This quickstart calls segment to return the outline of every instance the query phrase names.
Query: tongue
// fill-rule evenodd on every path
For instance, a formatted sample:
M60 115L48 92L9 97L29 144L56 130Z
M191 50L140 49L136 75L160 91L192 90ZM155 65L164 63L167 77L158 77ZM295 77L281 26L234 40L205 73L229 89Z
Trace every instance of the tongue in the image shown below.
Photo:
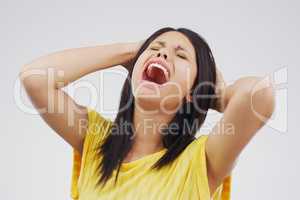
M154 67L150 67L149 69L148 67L147 74L147 79L150 81L154 82L158 84L162 84L166 82L166 79L164 73L161 69Z

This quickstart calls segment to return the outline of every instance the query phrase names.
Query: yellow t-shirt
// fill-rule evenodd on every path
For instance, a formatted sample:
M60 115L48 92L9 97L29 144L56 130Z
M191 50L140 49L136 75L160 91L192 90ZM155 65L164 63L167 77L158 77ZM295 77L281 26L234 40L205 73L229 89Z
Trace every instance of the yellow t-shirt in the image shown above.
M208 136L202 135L189 144L183 152L168 166L159 170L159 171L149 169L166 151L166 148L162 150L145 156L131 162L122 164L119 172L117 185L113 186L116 173L116 169L108 181L105 186L100 188L95 187L98 175L95 171L101 159L97 156L96 151L106 135L109 131L112 123L111 121L103 117L93 109L88 108L88 129L85 136L82 157L74 148L73 153L73 170L71 188L71 197L75 200L97 200L101 199L106 200L196 200L210 200L210 194L207 175L205 151L205 143ZM230 200L231 175L224 180L224 182L218 188L211 199L216 200Z

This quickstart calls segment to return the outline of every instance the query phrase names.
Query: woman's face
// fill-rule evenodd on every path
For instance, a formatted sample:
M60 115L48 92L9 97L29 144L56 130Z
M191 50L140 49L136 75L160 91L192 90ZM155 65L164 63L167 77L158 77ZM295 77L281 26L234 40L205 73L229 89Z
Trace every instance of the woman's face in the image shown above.
M196 77L197 69L196 59L194 47L187 37L179 32L171 31L162 34L152 41L142 54L139 57L136 62L133 70L132 79L133 92L136 103L145 109L148 110L158 109L170 113L176 112L184 98L189 99L190 90Z

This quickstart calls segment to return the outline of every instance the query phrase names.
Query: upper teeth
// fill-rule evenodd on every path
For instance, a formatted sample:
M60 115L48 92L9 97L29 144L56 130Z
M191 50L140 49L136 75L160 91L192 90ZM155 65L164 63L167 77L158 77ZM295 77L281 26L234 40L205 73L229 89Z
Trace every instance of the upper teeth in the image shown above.
M151 63L149 66L149 68L156 67L162 70L167 78L168 76L169 78L169 74L165 67L164 67L158 63Z

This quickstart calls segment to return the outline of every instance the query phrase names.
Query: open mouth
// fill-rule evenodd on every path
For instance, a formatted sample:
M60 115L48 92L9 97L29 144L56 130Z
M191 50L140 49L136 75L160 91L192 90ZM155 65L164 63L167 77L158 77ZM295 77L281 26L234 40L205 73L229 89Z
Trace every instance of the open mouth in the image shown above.
M145 69L143 73L143 80L147 80L148 81L153 82L160 85L166 83L169 79L169 71L164 67L161 64L157 63L150 63Z

